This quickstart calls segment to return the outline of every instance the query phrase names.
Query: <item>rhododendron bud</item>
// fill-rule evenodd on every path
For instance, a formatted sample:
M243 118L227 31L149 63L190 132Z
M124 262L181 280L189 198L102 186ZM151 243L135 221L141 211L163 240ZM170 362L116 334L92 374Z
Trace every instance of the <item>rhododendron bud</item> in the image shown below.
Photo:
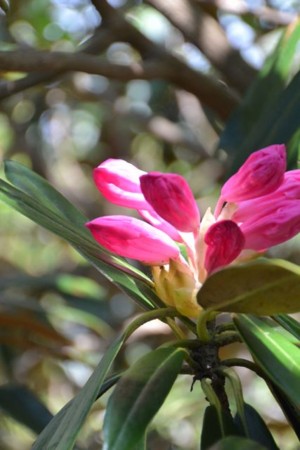
M219 268L229 264L238 257L244 246L245 240L244 236L238 225L234 222L230 220L223 220L211 225L205 235L204 240L207 245L205 260L205 267L208 273L209 274Z
M286 201L293 200L299 200L299 212L300 210L300 170L294 170L285 173L283 181L277 190L267 195L257 198L241 202L236 206L236 210L231 218L237 222L255 221L261 216L273 215L274 211L284 206Z
M200 306L197 302L197 294L200 287L199 283L195 278L194 274L189 266L185 263L179 260L171 260L169 266L156 266L152 268L152 273L156 291L158 296L168 305L174 307L182 314L189 317L197 317L202 308Z
M161 218L149 204L149 209L145 210L140 210L139 208L138 212L147 222L169 235L172 239L178 242L182 242L182 238L178 230L172 225L168 222Z
M262 213L253 217L253 220L248 220L240 225L245 237L245 248L260 251L281 243L293 237L300 232L300 205L299 200L286 200L278 204L273 204L273 209L271 209L265 214Z
M104 197L112 203L121 206L137 209L147 209L147 203L141 191L139 177L147 172L145 172L140 170L131 164L121 159L108 159L96 168L93 173L95 184Z
M299 199L300 201L300 171L298 168L297 170L293 170L289 171L284 174L284 178L282 183L279 187L273 194L278 196L280 195L287 199Z
M187 182L182 176L175 174L166 174L155 172L150 173L140 177L142 191L146 199L160 216L179 230L185 232L192 232L198 229L200 224L200 216L199 211L191 190Z
M251 154L246 161L241 167L224 185L221 191L221 200L228 202L237 202L265 195L277 189L283 181L283 177L286 167L286 153L284 145L272 145Z
M92 220L86 224L97 242L110 251L121 256L138 260L151 265L160 265L167 264L171 258L175 259L179 257L180 253L178 248L174 241L167 235L163 232L140 220L132 217L116 215L114 216L105 216Z

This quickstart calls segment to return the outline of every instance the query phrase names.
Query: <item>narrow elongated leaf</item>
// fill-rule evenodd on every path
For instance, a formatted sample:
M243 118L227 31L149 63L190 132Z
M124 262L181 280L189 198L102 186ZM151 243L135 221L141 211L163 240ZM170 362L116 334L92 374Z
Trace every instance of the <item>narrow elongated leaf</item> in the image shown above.
M207 450L214 444L224 437L229 436L238 435L242 434L239 429L234 423L233 419L230 413L226 411L222 411L219 416L216 406L210 405L206 407L204 415L203 422L201 437L201 441L200 450Z
M122 259L110 254L98 245L87 232L87 230L81 225L76 225L75 220L71 221L62 214L61 210L57 211L57 197L52 192L54 189L43 180L41 191L44 192L49 186L50 193L47 198L47 204L53 196L56 203L50 208L37 200L39 198L34 198L0 179L0 199L27 217L66 240L86 259L100 271L106 277L117 285L145 309L152 309L154 304L162 304L152 289L152 282L142 273ZM64 210L66 199L65 198L60 209ZM74 215L74 208L71 204L70 212ZM12 164L8 167L12 168ZM18 171L22 170L18 167ZM60 200L60 193L58 197Z
M83 233L89 234L87 230L83 227L87 220L85 216L76 208L61 194L56 190L43 178L23 165L15 161L8 161L10 160L4 162L4 168L6 177L13 185L33 198L38 202L57 213L61 216L67 219L74 225L82 228Z
M31 219L46 227L44 219L43 223L38 222L43 220L42 215L48 224L48 229L58 234L56 225L61 225L60 233L64 233L61 237L71 239L75 237L84 237L86 244L90 244L96 250L98 255L105 261L114 266L118 266L125 271L138 278L146 279L145 275L127 263L125 259L114 256L96 243L89 232L83 225L89 220L46 181L41 177L22 165L14 161L6 161L5 166L6 174L9 180L16 185L17 189L1 180L0 191L2 195L2 200L9 204L17 210Z
M281 260L258 260L258 261L238 266L233 266L218 272L209 277L200 290L198 296L198 302L205 308L209 308L213 310L243 313L251 313L259 315L270 315L282 313L292 313L300 311L300 269L297 265Z
M0 408L11 416L16 420L29 428L39 434L52 418L53 416L43 403L30 391L24 386L16 384L8 384L0 387Z
M268 450L267 447L263 446L252 440L246 438L240 437L226 437L215 444L208 449L211 450Z
M284 33L275 51L267 60L263 68L250 88L244 101L235 111L224 130L220 140L220 147L226 150L231 158L232 162L230 173L235 172L251 152L270 144L288 142L299 128L300 120L297 111L297 105L299 101L299 76L298 74L286 89L291 77L291 70L295 52L300 38L300 20L291 24ZM296 164L297 159L293 148L291 148L292 154L289 160L291 167Z
M50 422L40 435L34 444L32 450L71 450L75 442L77 436L97 396L106 376L106 375L123 344L127 336L123 335L112 344L101 360L99 364L79 394L66 405Z
M156 413L164 401L172 386L181 368L185 352L179 349L166 348L162 348L149 353L136 362L125 374L118 383L108 403L104 424L104 450L131 450L135 445L139 443L149 423Z
M258 443L265 446L269 450L279 450L277 446L269 429L257 411L250 405L244 402L244 415L248 433L248 437ZM243 424L241 419L239 415L237 414L234 419L235 423L241 431L241 434L243 434Z
M293 429L300 442L300 407L296 407L293 403L289 401L289 399L274 383L269 380L268 382L268 386L270 389L277 402L281 408L283 412L289 423Z
M299 387L300 373L300 349L289 339L269 324L266 320L253 316L241 315L237 315L234 320L236 326L252 354L255 360L266 374L269 379L284 393L298 409L300 406L300 391Z
M296 320L295 319L284 314L280 314L273 317L274 320L293 335L299 340L300 340L300 323Z

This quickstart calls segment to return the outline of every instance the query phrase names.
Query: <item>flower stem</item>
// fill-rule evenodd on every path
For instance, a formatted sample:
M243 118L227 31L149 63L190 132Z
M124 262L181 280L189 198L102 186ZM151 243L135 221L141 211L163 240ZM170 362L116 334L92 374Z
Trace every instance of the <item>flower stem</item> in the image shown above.
M126 340L136 329L137 329L145 323L146 323L152 320L158 319L162 320L166 318L174 317L178 316L178 315L177 311L173 308L160 308L142 314L138 317L129 325L125 331Z
M222 365L224 365L228 367L238 366L246 368L254 372L259 376L262 378L265 378L264 374L256 364L251 361L247 360L243 358L229 358L231 359L222 360Z
M209 334L208 324L215 318L218 313L214 311L208 310L202 310L198 318L197 325L197 334L199 338L202 342L209 342L212 338L210 332Z

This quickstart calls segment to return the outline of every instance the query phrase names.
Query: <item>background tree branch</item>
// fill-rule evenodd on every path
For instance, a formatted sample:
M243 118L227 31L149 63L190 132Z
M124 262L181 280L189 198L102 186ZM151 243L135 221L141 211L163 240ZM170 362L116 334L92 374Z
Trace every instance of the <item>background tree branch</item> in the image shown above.
M25 90L41 83L49 82L55 79L62 72L52 69L47 72L43 71L41 74L38 67L36 67L36 73L33 73L20 79L0 82L0 100L8 97L14 94ZM100 28L97 28L93 36L86 42L79 47L79 52L84 52L88 54L99 54L106 50L110 44L114 42L114 38L109 30L104 27Z
M244 61L239 52L230 45L223 29L215 19L201 9L200 5L190 0L146 0L145 2L153 7L163 14L183 35L186 39L197 47L207 58L215 68L219 70L226 82L230 82L231 86L241 93L245 92L256 75L256 70L251 67Z

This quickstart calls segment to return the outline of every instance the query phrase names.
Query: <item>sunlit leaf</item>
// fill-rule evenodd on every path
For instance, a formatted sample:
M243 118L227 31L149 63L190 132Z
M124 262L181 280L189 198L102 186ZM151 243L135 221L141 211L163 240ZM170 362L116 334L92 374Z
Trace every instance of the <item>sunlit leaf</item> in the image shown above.
M289 339L270 324L266 319L262 319L254 316L241 315L237 315L234 320L235 324L243 339L249 348L256 362L266 374L269 379L283 392L298 409L300 405L300 392L299 388L300 372L300 350L294 342Z
M200 290L198 296L198 301L203 307L221 311L245 313L251 313L259 315L270 315L282 313L292 313L300 311L300 267L282 260L258 260L258 261L230 267L220 271L209 277Z
M85 216L76 208L61 194L52 187L46 180L25 166L15 161L6 160L4 163L5 174L8 180L16 187L46 207L52 210L70 221L74 225L82 228L82 233L88 234L88 231L83 227L87 220Z
M104 450L131 450L141 439L149 423L156 413L164 401L172 386L180 370L183 360L185 352L179 349L166 348L162 348L149 353L136 362L124 375L118 383L108 403L104 424Z
M126 336L123 335L115 341L106 352L95 370L83 388L76 397L69 402L50 422L40 435L34 444L32 450L38 450L52 449L59 450L71 450L75 442L77 436L92 406L98 395L107 373L122 346Z
M117 285L140 305L144 308L149 309L153 308L153 302L160 305L161 303L153 290L151 281L141 272L129 264L121 258L116 257L100 247L92 238L82 224L78 225L75 220L71 220L63 215L62 211L65 207L66 199L61 200L61 194L56 195L54 189L44 180L39 177L33 177L31 182L28 187L24 181L32 172L25 168L23 176L23 192L0 179L0 199L11 206L15 209L40 225L53 232L62 238L67 240L78 252L101 272L106 277ZM40 188L47 198L47 207L37 195L37 197L30 196ZM71 217L75 208L71 205L71 207L66 209ZM17 174L23 171L23 166L17 164ZM9 165L10 172L15 164L11 162ZM54 203L49 207L50 200L54 198ZM80 216L79 222L83 221L79 212Z

